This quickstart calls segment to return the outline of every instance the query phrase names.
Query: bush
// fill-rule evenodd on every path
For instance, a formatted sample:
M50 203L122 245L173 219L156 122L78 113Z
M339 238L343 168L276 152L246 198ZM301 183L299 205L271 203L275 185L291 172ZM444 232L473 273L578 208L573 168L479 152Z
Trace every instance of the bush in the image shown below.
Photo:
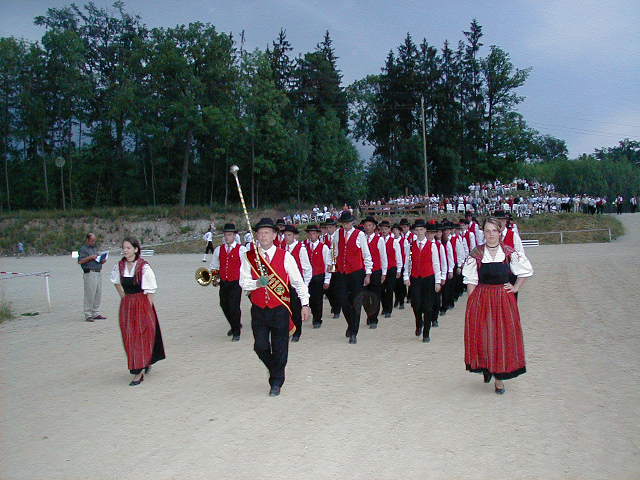
M12 306L10 302L4 300L0 300L0 323L4 322L3 321L15 318L15 314L12 308Z

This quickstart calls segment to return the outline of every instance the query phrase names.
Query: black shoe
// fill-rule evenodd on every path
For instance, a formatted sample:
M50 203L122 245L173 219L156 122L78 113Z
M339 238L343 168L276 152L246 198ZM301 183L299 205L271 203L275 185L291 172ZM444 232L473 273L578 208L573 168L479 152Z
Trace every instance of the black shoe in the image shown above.
M377 329L377 325L378 327L377 323L371 323L369 326L370 329Z
M338 319L340 316L340 314L338 313L334 313L333 316L334 319Z
M131 381L129 385L130 386L135 386L139 385L143 382L144 378L144 373L140 378L139 380L135 381Z
M277 386L271 386L270 393L269 391L269 396L273 397L281 395L280 394L281 387Z
M384 318L389 318L391 317L391 313L385 313L384 316Z
M321 323L313 323L312 326L315 329L319 329L321 327Z
M399 310L403 310L405 308L403 303L401 303L398 307Z
M420 327L421 328L416 328L415 332L415 336L420 336L422 333L422 328Z
M431 341L430 337L426 336L428 337L423 337L423 338L422 342L425 343L429 343Z
M348 328L345 333L345 337L348 338L351 336L350 330Z
M431 327L438 327L439 325L437 320L433 320L435 321L432 321L431 325L433 326Z
M495 392L496 394L501 395L505 393L505 388L503 387L501 388L495 387Z
M233 335L231 341L234 342L238 342L240 339L240 335Z
M351 335L349 338L349 344L357 344L357 339L356 335Z
M229 329L227 333L227 336L232 336L233 334L233 330L231 329Z
M297 336L295 335L291 337L291 341L294 342L299 342L300 338L300 336Z

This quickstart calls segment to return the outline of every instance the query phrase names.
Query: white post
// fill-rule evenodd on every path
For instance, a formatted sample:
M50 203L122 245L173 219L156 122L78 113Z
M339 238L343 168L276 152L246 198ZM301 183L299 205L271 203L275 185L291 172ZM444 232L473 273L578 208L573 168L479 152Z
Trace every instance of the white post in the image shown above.
M560 231L560 241L562 245L563 243L563 233L564 232Z
M49 274L45 272L44 278L45 276L45 291L47 299L48 305L48 312L51 312L51 301L50 297L49 278Z
M610 227L608 230L609 238L610 243L612 240L611 230Z

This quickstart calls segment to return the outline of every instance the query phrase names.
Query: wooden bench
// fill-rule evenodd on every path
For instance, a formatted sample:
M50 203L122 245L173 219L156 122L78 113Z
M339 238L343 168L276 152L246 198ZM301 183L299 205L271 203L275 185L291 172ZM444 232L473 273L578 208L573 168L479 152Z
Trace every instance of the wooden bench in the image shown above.
M522 240L522 243L523 247L537 247L540 245L539 240L535 239L525 239L527 240Z

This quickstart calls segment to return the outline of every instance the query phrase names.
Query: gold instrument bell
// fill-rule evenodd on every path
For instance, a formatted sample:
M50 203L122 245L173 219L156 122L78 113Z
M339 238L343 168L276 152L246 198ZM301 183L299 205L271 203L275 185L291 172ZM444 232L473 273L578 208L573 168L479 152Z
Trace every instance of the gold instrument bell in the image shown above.
M220 282L219 270L210 269L205 267L201 267L196 270L195 274L195 278L197 283L202 286L206 286L211 285L214 287L218 287Z

